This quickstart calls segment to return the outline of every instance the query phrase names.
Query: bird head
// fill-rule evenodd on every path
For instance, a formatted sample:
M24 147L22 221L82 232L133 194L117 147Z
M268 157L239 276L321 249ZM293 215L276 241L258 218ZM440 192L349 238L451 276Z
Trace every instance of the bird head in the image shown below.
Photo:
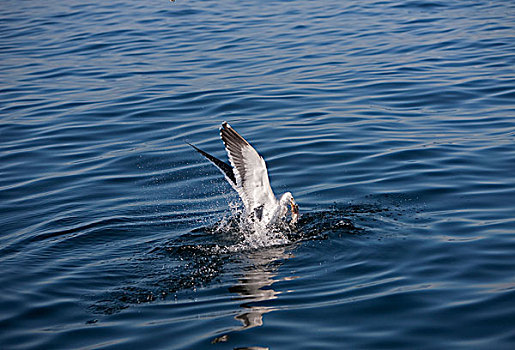
M290 201L291 213L291 219L290 223L292 224L296 224L298 220L299 214L299 208L298 204L294 201L293 196Z
M281 199L281 203L285 209L283 210L285 210L283 215L285 215L287 210L287 206L289 205L291 212L291 217L290 224L296 224L298 220L299 216L299 207L295 201L291 193L287 192L282 195Z

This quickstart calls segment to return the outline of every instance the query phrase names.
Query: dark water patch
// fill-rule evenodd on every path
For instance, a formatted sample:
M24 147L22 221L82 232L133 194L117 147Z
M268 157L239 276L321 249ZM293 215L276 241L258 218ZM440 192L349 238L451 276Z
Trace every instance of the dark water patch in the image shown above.
M398 8L408 8L406 9L412 8L416 9L418 8L422 9L443 8L447 7L448 5L442 2L419 1L408 1L406 2L402 2L398 4L395 4L391 7Z

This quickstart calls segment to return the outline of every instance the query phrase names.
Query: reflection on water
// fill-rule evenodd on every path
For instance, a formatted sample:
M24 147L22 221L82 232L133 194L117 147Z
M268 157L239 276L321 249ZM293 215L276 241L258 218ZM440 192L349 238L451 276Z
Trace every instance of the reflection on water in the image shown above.
M295 256L290 252L293 247L275 247L252 252L246 256L245 270L241 272L241 277L238 278L238 283L228 289L231 292L238 295L233 298L244 302L240 304L241 310L235 319L241 322L241 326L232 330L236 332L264 325L263 324L263 318L264 314L277 310L275 307L263 305L270 301L276 299L280 293L272 288L272 285L278 281L295 279L295 276L290 276L279 279L275 277L278 275L277 270L285 261ZM229 334L225 334L214 339L211 343L226 342L229 338ZM269 349L259 347L239 348L242 349Z

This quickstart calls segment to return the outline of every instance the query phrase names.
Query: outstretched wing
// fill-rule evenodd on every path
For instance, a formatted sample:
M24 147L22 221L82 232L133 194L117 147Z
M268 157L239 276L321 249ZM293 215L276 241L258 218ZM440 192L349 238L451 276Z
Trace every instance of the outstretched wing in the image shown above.
M235 182L235 188L242 199L248 213L255 211L262 214L263 208L273 208L276 201L274 194L270 185L268 174L265 162L262 156L241 136L225 121L220 128L221 137L227 151L230 163L233 167Z
M236 187L236 181L233 169L230 165L215 157L193 145L187 142L188 146L189 145L202 155L205 157L215 165L225 176L227 180L231 185L234 188L238 191Z

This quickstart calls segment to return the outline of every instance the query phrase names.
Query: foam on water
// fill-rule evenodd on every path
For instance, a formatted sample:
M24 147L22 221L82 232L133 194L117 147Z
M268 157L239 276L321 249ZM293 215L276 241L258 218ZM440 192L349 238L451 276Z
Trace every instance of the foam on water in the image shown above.
M258 248L289 244L292 241L288 238L295 227L288 224L285 220L277 223L273 226L265 225L249 216L241 206L231 205L231 212L230 216L221 220L215 225L214 234L229 234L233 236L240 237L240 241L229 249L236 251L248 249L258 249Z

